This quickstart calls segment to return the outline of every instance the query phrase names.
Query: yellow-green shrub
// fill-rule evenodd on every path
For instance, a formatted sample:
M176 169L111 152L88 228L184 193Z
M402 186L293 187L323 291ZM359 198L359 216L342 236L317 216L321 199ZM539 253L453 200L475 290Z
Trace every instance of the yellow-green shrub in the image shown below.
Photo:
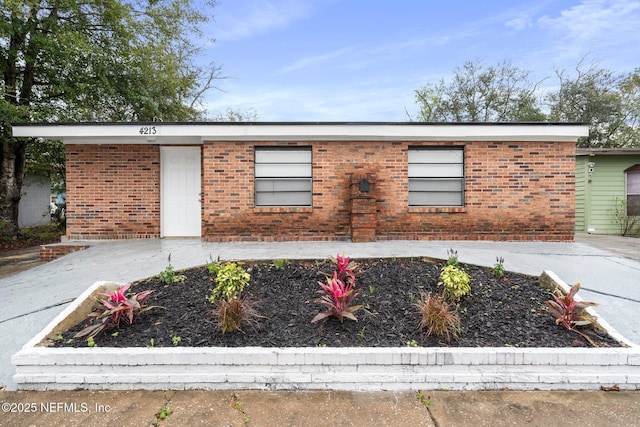
M471 289L470 285L471 279L469 275L462 269L453 265L447 265L441 270L439 286L444 286L444 291L445 295L454 300L457 301L461 298L469 293Z

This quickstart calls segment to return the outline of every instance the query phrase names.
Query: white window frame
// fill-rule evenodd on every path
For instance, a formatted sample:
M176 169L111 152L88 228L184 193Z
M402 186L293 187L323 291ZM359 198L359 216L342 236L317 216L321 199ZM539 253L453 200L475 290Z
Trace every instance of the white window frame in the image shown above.
M256 207L312 207L312 152L311 147L255 147L254 154L254 203Z
M409 190L408 201L409 207L465 207L464 147L442 146L444 147L410 147L408 151L408 178Z

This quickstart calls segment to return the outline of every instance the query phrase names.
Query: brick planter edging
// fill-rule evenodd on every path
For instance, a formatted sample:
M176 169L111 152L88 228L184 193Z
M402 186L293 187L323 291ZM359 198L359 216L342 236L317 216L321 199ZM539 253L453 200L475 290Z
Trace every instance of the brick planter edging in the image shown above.
M85 244L55 243L57 244L53 244L41 245L39 252L41 261L50 261L56 259L73 252L89 248L91 245Z
M58 333L60 324L97 289L110 285L106 282L97 282L11 358L17 370L14 379L20 390L123 389L244 389L281 390L418 390L438 389L461 390L498 389L586 390L615 385L628 390L640 390L640 347L633 345L628 348L419 348L271 348L253 347L231 348L202 348L184 347L162 348L53 348L37 346L42 340Z

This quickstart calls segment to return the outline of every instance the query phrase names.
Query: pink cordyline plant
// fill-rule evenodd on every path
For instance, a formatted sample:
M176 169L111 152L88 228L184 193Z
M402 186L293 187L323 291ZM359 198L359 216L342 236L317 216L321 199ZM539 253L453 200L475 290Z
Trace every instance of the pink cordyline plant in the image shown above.
M108 297L100 302L104 307L103 312L91 313L88 315L99 319L98 323L89 326L76 334L75 337L81 337L87 335L91 338L104 329L109 327L118 328L123 317L128 324L132 324L137 316L146 311L159 306L146 306L147 301L153 290L146 290L129 297L125 295L132 284L127 283L114 292L108 293L100 292L99 295Z
M570 288L569 292L565 295L561 290L556 290L553 300L544 301L550 312L556 319L556 324L562 325L568 329L577 333L582 336L595 347L598 345L587 335L575 329L580 326L585 326L594 324L596 320L595 316L590 315L585 309L589 307L599 305L595 302L581 301L576 300L575 295L580 289L580 283L578 282Z
M360 290L355 288L355 275L353 270L358 266L347 257L339 255L335 258L330 257L329 259L336 264L336 271L333 272L333 276L327 276L327 283L318 282L322 289L317 292L323 295L315 301L327 306L327 311L318 313L311 321L313 323L329 317L337 317L342 324L345 317L355 321L358 321L353 313L362 307L361 305L351 306L352 301L359 295Z
M336 264L336 268L337 278L343 282L349 290L355 285L355 271L359 265L346 256L337 254L336 258L330 257L329 256L329 260Z

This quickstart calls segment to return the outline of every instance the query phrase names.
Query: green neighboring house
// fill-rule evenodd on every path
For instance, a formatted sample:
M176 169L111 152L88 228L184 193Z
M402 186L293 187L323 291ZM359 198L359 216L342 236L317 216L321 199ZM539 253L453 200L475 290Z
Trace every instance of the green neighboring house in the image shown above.
M620 235L621 231L615 214L616 208L620 209L622 200L626 203L628 216L640 216L640 148L577 148L576 153L576 232L581 233Z

